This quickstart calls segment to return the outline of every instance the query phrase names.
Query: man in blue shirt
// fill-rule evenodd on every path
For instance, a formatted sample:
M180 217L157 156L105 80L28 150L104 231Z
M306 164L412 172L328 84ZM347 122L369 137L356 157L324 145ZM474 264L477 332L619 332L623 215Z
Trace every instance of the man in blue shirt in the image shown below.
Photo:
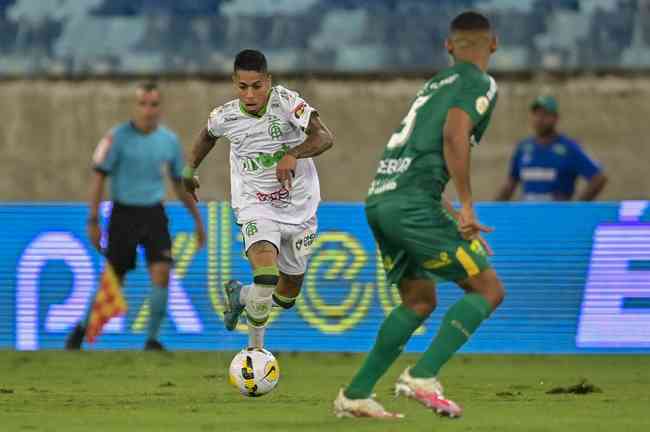
M574 198L576 179L583 176L588 182L587 188L577 197L578 201L590 201L596 198L607 182L601 166L586 154L578 143L564 135L557 132L556 128L558 120L558 105L556 99L550 96L540 96L531 105L531 125L536 135L525 139L518 144L512 158L509 177L495 198L500 201L510 201L520 182L522 186L522 199L528 201L564 201Z
M138 86L135 93L135 105L132 120L116 126L99 142L93 157L94 172L91 182L90 214L87 222L88 236L93 245L101 251L100 240L101 236L98 213L104 190L104 184L107 177L111 178L111 197L113 204L108 230L108 247L103 252L121 283L126 273L135 268L137 247L141 244L144 248L152 285L149 301L150 313L145 350L165 350L158 340L160 326L166 314L168 294L167 290L172 262L170 234L168 228L168 220L162 204L165 193L164 176L166 172L171 178L176 194L191 214L195 222L197 247L202 247L205 240L204 228L194 200L184 189L181 182L184 163L182 146L174 133L159 124L161 112L161 93L155 83L145 83ZM85 319L75 327L66 342L66 349L80 349L85 335L92 306L91 302Z

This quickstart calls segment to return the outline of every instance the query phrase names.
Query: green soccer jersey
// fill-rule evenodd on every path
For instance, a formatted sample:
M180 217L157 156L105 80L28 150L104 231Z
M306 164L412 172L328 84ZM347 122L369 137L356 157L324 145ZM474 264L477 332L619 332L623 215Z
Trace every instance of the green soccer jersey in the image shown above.
M494 79L471 63L461 62L441 72L428 81L418 93L400 127L391 137L384 152L374 179L369 189L367 203L373 203L386 199L427 197L427 199L440 200L443 191L450 178L443 155L443 129L449 109L459 107L469 115L474 125L470 139L472 146L477 145L488 126L497 98L497 87Z

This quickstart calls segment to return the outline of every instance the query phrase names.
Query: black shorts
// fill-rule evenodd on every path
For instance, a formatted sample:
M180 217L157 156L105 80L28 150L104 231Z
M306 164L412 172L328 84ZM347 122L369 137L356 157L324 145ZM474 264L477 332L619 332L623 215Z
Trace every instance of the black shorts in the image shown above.
M136 267L136 261L137 245L143 245L147 263L164 262L172 262L171 249L171 240L168 228L168 219L162 204L147 207L126 205L114 203L108 227L108 246L106 252L106 257L118 275L122 275Z

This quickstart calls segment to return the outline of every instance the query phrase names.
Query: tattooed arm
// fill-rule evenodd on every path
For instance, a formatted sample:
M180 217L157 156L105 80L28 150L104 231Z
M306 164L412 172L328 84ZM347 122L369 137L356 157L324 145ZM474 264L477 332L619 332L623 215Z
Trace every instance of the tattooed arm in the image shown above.
M285 156L277 163L276 174L279 182L289 190L291 187L291 180L297 164L297 159L316 157L333 147L334 141L333 135L320 119L317 113L314 112L310 118L308 126L305 131L308 135L303 143L289 150Z

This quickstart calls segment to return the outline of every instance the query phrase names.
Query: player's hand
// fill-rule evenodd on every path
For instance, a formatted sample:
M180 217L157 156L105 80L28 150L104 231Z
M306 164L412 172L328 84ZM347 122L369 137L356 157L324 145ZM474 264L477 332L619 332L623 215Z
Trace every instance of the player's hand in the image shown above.
M190 177L183 177L183 185L186 191L191 195L193 199L197 202L199 201L197 191L200 187L200 184L198 176L194 176Z
M89 220L87 223L87 234L90 241L93 246L99 251L101 251L101 246L100 242L101 238L101 231L97 220Z
M461 235L465 240L472 240L479 239L481 233L488 233L493 231L493 229L482 224L477 220L473 207L470 205L463 205L458 214L458 228Z
M196 224L195 233L196 245L197 249L201 249L204 247L206 240L206 235L205 230L201 222L200 224Z
M292 179L295 175L295 171L297 164L297 158L290 154L286 154L278 163L276 169L276 175L278 180L287 191L291 190L292 184Z

